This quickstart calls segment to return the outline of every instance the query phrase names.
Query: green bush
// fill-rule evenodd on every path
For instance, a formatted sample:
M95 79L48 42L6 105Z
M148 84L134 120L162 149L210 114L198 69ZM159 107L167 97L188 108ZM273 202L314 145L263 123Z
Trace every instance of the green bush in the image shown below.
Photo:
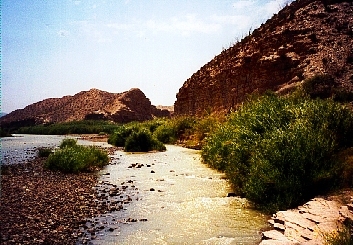
M225 171L236 191L250 200L272 210L292 207L317 194L330 188L334 183L338 183L341 167L335 156L340 150L352 145L353 129L353 115L349 110L331 100L310 99L303 94L299 93L286 97L279 97L273 94L268 94L262 97L253 97L242 106L238 111L231 114L226 122L214 133L207 138L206 143L202 150L203 161L214 168Z
M196 121L194 128L193 133L195 136L197 141L201 143L207 136L215 131L221 125L222 117L223 116L213 116L209 115Z
M91 146L88 147L79 145L74 144L70 141L64 140L60 146L64 145L60 149L56 151L52 154L50 154L44 166L51 170L56 170L61 171L65 173L75 173L87 171L92 171L97 168L101 168L109 163L109 158L107 153L95 147ZM70 142L69 145L63 142Z
M176 130L173 125L172 123L164 123L164 124L159 126L154 132L153 134L155 138L159 140L161 142L167 144L172 144L176 142L177 141L177 137Z
M177 117L173 119L174 126L176 133L177 138L180 139L186 138L190 135L191 135L196 124L196 119L193 117L181 116L183 117Z
M134 130L134 128L133 127L129 127L125 125L121 125L110 135L108 139L108 143L114 145L118 147L124 147L125 145L126 140ZM136 131L136 128L135 129Z
M125 147L125 151L130 152L147 152L152 150L165 151L166 149L163 143L152 137L152 134L147 129L143 129L141 130L132 132L132 133L126 140Z
M61 143L59 147L61 149L65 148L66 147L73 147L77 146L77 141L76 139L68 138L66 139L64 139Z
M38 148L38 152L37 153L38 157L47 157L52 153L52 149L51 148L41 147L42 148Z
M120 147L125 147L125 151L132 152L145 152L153 150L161 151L165 151L166 149L163 143L156 138L152 133L157 131L161 127L165 124L165 119L156 119L151 121L143 122L134 122L119 126L113 133L109 136L108 143ZM164 143L169 143L168 141Z
M168 119L161 118L157 118L157 119L150 120L145 122L139 123L140 127L141 128L145 128L147 129L153 134L158 127L164 125L167 121L168 123Z

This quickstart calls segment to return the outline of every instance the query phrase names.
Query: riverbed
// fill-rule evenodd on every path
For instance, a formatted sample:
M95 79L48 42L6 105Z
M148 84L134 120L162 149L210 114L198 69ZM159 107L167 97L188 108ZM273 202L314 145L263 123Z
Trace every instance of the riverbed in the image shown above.
M110 174L108 178L112 184L118 184L123 180L131 180L139 191L133 198L137 201L131 203L124 212L118 213L119 219L123 221L126 216L138 220L147 220L147 222L130 222L123 224L116 230L98 240L93 244L259 244L261 237L260 230L266 226L267 217L255 210L251 209L246 199L235 197L227 197L232 191L223 174L209 168L201 163L199 151L187 149L177 146L168 145L166 152L132 154L116 151L115 156L115 164L108 167L101 172Z
M251 208L245 199L237 197L226 197L232 191L224 175L207 167L201 163L199 151L169 145L166 152L140 153L127 153L120 151L115 151L111 156L111 164L100 172L100 181L111 186L127 186L129 202L123 209L103 215L97 219L102 221L107 229L103 229L94 236L94 240L90 240L91 244L241 244L258 244L261 239L261 230L267 227L267 221L268 217ZM2 147L7 150L2 155L9 161L16 161L16 156L21 155L20 160L34 157L34 148L46 146L51 147L57 146L64 136L32 136L21 135L21 137L7 138L2 139ZM89 144L91 143L78 141L80 143ZM97 217L91 217L92 221Z

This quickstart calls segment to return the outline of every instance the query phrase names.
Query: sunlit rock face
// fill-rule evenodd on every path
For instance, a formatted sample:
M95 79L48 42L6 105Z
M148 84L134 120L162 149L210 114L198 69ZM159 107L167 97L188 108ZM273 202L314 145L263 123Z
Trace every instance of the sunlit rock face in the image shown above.
M327 74L333 76L337 86L347 91L353 92L353 5L351 1L334 0L326 1L298 0L283 9L249 35L234 45L223 51L208 63L201 68L188 79L179 90L175 104L175 115L202 115L206 113L222 111L226 112L235 108L246 99L247 95L254 92L262 93L268 90L278 91L283 93L296 87L304 80L318 74Z
M85 120L110 120L118 122L142 121L151 119L155 117L169 117L171 112L165 109L159 109L152 105L150 101L140 89L134 88L122 93L111 93L95 89L80 92L72 96L65 96L61 98L51 98L29 105L23 109L16 110L1 118L0 121L2 126L12 126L16 127L47 123L52 123Z

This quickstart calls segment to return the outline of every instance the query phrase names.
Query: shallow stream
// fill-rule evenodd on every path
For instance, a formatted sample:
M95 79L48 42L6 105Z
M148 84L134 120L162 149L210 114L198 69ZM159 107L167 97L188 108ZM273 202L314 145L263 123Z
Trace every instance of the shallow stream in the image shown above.
M201 163L199 151L169 145L166 152L148 153L127 153L117 150L112 157L111 164L101 171L100 182L117 186L128 185L130 203L121 210L106 214L105 220L105 227L113 227L109 230L103 229L89 244L215 244L259 244L261 237L261 230L266 227L268 217L250 208L246 200L238 197L226 197L232 190L222 174L209 168ZM39 136L40 145L36 145L36 136L24 136L11 139L6 138L2 141L3 153L3 159L14 159L16 154L29 155L21 151L30 152L33 147L58 145L63 138L59 136L48 136L46 141L43 136Z
M123 182L130 182L139 190L130 196L134 200L122 211L115 212L119 221L136 220L138 222L121 222L120 226L112 232L97 237L92 244L258 244L261 238L260 230L266 226L267 217L249 207L246 199L235 197L226 197L232 190L222 174L207 167L201 163L199 151L169 145L166 152L133 154L117 151L114 156L113 165L109 165L102 173L107 173L111 175L102 175L102 180L108 181L112 184L119 185ZM140 220L148 220L141 223Z

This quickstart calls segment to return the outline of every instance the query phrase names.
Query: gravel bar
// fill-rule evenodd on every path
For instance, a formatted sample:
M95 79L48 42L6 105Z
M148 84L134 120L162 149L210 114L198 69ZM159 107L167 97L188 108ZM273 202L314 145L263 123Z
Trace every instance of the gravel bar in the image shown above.
M27 163L1 166L1 185L0 208L0 244L77 244L78 240L85 244L85 233L82 229L85 225L88 217L96 217L109 211L109 206L101 204L105 200L100 200L95 187L98 181L98 173L64 174L43 169L44 158L37 158Z

